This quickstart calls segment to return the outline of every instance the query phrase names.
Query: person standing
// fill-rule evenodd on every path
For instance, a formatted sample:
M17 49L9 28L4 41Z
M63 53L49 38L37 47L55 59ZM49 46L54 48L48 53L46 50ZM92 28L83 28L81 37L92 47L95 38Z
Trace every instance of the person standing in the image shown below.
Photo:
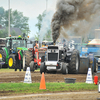
M16 63L15 70L16 72L18 68L20 72L21 70L21 57L20 52L19 50L16 56Z

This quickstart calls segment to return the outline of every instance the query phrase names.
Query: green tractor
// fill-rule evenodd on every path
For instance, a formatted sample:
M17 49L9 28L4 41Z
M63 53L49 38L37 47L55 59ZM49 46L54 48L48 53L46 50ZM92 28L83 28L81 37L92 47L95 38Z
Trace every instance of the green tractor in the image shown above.
M17 65L18 67L19 62L20 59L20 63L19 67L20 65L22 70L23 68L23 71L26 71L27 67L28 67L30 66L30 62L33 61L32 52L28 50L27 46L27 42L28 38L23 37L23 38L20 36L11 36L11 35L8 37L6 37L6 47L5 47L0 50L0 55L2 56L2 60L6 63L1 67L3 68L7 68L8 67L14 69L12 68L16 68Z

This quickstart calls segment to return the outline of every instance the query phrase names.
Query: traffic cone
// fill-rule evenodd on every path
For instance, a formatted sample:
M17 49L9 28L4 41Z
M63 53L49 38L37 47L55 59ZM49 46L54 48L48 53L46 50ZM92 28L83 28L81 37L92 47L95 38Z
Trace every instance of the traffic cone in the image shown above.
M27 67L26 73L25 74L24 83L32 83L31 76L30 67Z
M88 83L92 84L93 82L92 75L91 68L88 68L87 78L86 79L86 83Z
M42 72L42 75L40 84L40 88L38 89L46 89L45 81L44 72Z

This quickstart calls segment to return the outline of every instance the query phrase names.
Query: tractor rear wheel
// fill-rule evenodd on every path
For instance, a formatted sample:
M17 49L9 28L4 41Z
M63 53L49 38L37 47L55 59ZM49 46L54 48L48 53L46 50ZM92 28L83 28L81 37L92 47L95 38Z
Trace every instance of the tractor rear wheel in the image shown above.
M8 59L8 66L10 69L14 69L16 65L16 63L15 54L11 54Z
M0 57L1 57L3 62L5 62L5 64L2 65L2 68L7 68L9 66L6 64L6 54L5 50L1 49L0 52Z
M71 55L71 60L69 64L68 71L69 74L77 74L79 70L80 65L80 61L79 52L76 50L74 50Z
M30 67L30 64L33 59L32 54L32 52L30 51L26 51L28 50L24 51L23 58L23 71L26 71L27 67Z
M62 63L62 74L68 74L68 69L66 63Z
M40 66L40 71L41 75L43 71L45 74L46 70L46 67L44 63L42 62Z

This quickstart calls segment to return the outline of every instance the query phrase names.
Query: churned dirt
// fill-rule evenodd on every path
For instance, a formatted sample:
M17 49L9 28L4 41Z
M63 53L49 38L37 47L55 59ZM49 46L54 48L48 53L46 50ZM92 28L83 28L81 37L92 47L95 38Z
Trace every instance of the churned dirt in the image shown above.
M100 93L95 92L93 91L94 92L86 91L84 92L70 92L66 93L68 92L60 93L52 93L40 94L36 94L24 95L14 96L10 96L0 97L0 99L5 100L100 100Z
M75 93L72 92L72 94L65 94L65 93L61 95L58 94L54 95L51 94L51 95L33 96L26 97L10 98L7 99L6 97L5 99L10 100L29 100L27 99L32 100L70 100L68 99L73 100L83 100L81 99L88 100L100 100L100 93L98 93L98 89L97 91L91 91L96 93L88 93L90 92L86 93L88 92L81 94L80 93L80 92L75 94ZM45 77L45 81L48 82L63 82L65 81L64 78L76 78L76 82L85 82L86 80L87 74L68 74L64 75L60 73L52 74L47 74L46 72ZM9 72L3 73L5 72L0 72L0 83L15 82L22 82L24 81L25 73L26 72L15 71L17 72ZM41 78L41 75L39 71L34 71L36 72L31 72L32 83L33 82L40 82ZM98 74L99 78L99 82L100 80L100 74ZM94 73L93 76L91 77L94 77ZM1 99L4 100L4 98ZM6 95L6 90L5 93ZM5 94L4 96L6 96Z
M68 74L64 75L59 73L55 74L49 74L45 73L45 78L46 82L64 82L64 78L76 78L76 82L85 82L86 80L86 78L87 74ZM15 71L17 72L7 72L5 73L1 72L0 75L0 83L5 82L23 82L24 81L25 73L26 72ZM36 72L31 72L32 83L33 82L40 82L41 78L41 75L39 71L34 71ZM94 78L94 75L93 76Z

